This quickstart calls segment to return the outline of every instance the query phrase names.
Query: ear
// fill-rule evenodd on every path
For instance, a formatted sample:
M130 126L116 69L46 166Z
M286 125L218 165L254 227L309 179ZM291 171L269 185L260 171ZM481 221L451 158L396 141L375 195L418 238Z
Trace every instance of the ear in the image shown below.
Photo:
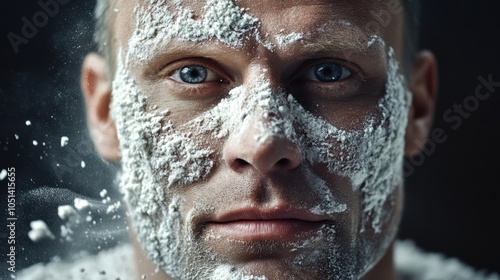
M420 152L426 141L433 122L434 110L437 95L438 85L438 72L436 59L432 53L428 51L422 51L417 56L414 62L410 76L409 84L413 97L410 109L405 140L406 140L405 153L406 156L411 156Z
M81 87L85 98L87 117L87 121L91 136L98 151L102 157L110 161L117 161L121 158L118 139L115 124L110 114L111 90L111 83L107 64L103 58L97 54L91 53L84 59L81 76Z

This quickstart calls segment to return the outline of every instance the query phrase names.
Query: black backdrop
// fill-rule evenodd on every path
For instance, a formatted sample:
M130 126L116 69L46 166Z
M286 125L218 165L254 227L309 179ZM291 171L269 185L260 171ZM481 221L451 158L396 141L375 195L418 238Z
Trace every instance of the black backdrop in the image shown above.
M500 86L491 87L489 97L485 86L478 97L476 90L482 79L500 81L500 18L498 14L498 3L494 1L447 1L425 0L421 47L434 51L440 64L439 98L436 110L435 131L443 132L447 140L428 143L426 152L419 157L407 160L406 209L400 233L401 238L415 240L418 245L427 250L441 252L449 256L455 256L476 268L500 272L500 218L500 197L497 190L500 185L497 179L499 165L495 160L500 156L499 119L498 115ZM51 228L58 228L57 205L71 203L74 193L94 199L99 199L98 192L105 187L115 199L119 195L110 188L114 167L102 161L93 151L85 125L83 102L79 86L79 73L83 55L93 48L91 37L92 25L90 21L94 1L69 1L59 7L59 13L38 19L41 27L31 31L32 38L19 45L19 52L15 52L7 36L10 32L20 34L24 25L23 18L31 19L42 8L36 1L3 1L0 5L1 16L0 107L0 171L9 167L16 167L17 198L16 211L18 218L16 231L17 269L39 261L48 261L53 255L80 247L96 252L103 243L65 244L55 241L36 244L27 238L30 220L44 219ZM5 273L8 233L5 224L7 220L6 178L0 184L2 192L0 207L2 211L0 237L1 275ZM126 233L119 231L120 237L104 243L111 246L119 242ZM61 136L67 136L70 140L68 146L60 147ZM37 196L36 189L45 187L48 195ZM457 112L460 105L463 109L462 114ZM25 125L28 119L32 125Z

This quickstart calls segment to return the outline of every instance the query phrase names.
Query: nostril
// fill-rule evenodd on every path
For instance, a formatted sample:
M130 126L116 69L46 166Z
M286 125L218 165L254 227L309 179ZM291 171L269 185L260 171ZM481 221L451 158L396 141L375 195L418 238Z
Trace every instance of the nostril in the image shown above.
M291 161L290 160L286 158L284 158L280 159L280 160L276 162L276 165L280 167L286 167L290 165L291 163Z
M299 145L290 139L273 134L269 134L265 141L261 142L255 136L262 132L256 125L252 125L241 132L230 135L223 148L222 157L228 167L237 172L242 172L247 169L254 169L262 173L285 171L297 168L302 163L302 152Z
M244 167L247 165L248 165L250 164L246 161L242 159L238 158L234 160L234 165L239 168Z

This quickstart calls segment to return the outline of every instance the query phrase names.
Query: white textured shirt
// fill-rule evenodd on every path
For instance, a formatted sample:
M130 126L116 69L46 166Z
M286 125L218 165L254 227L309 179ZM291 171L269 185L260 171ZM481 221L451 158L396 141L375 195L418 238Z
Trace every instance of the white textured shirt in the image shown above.
M134 253L131 245L127 244L109 250L103 251L96 255L84 255L72 262L55 261L45 264L36 264L19 272L16 279L25 280L58 280L62 279L69 280L137 280L143 278L136 274L134 266ZM395 262L398 276L398 280L500 280L500 276L495 273L488 274L476 270L455 258L447 258L442 254L426 252L415 246L413 242L409 241L397 241L395 248Z

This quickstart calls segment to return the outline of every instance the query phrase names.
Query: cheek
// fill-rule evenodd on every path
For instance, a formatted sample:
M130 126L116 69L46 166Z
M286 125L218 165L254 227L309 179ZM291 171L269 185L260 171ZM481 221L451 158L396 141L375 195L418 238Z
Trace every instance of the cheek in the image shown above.
M213 167L213 161L209 158L213 152L211 149L203 148L187 133L182 133L168 129L153 141L153 149L151 158L153 169L160 180L163 186L169 188L175 185L188 185L206 177Z

